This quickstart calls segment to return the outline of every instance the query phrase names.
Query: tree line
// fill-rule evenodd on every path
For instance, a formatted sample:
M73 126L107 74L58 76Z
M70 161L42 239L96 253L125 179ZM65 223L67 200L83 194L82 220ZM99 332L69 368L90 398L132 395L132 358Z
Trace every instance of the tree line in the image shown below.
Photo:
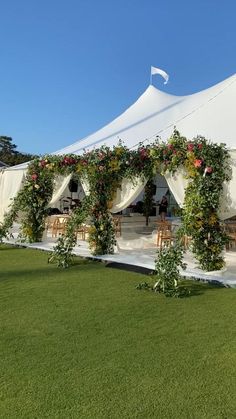
M17 150L17 145L13 143L13 141L11 137L5 136L0 136L0 161L4 163L9 166L13 166L19 164L29 161L33 159L38 156L36 156L28 153L24 153Z

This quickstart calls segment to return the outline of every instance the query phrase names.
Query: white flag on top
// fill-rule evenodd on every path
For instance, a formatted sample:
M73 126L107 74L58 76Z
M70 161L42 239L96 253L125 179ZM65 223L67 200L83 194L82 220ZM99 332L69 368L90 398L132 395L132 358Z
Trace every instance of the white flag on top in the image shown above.
M169 79L169 76L164 70L151 66L151 79L152 81L152 76L158 74L162 76L165 80L164 84L168 84L167 83Z

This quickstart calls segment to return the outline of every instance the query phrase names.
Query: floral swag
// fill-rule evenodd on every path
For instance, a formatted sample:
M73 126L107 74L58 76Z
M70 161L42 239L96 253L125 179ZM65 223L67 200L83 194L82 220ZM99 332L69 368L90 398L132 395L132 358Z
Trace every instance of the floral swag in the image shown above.
M49 203L53 192L53 183L56 175L76 174L82 180L86 180L89 184L90 196L85 198L80 208L76 209L68 223L65 235L59 238L51 259L56 259L61 266L67 266L70 260L73 247L76 241L75 232L79 226L89 215L91 219L91 226L89 236L89 243L91 251L94 255L113 253L115 242L114 227L110 211L117 188L121 186L122 179L127 178L134 182L137 176L150 180L157 173L165 174L167 172L173 174L182 167L188 180L183 208L182 226L180 236L186 234L192 237L192 250L201 268L208 271L221 269L224 265L222 251L227 241L227 237L222 229L218 214L219 204L224 182L231 180L228 173L229 161L229 153L224 144L214 144L200 136L189 141L176 130L167 143L160 143L157 139L153 144L145 146L141 143L137 150L130 150L121 143L112 149L106 146L87 152L80 156L75 155L57 156L48 155L35 160L30 163L24 185L13 202L10 212L6 215L3 223L0 227L0 238L6 237L19 212L22 214L21 225L21 238L30 242L41 241L45 226L45 220Z

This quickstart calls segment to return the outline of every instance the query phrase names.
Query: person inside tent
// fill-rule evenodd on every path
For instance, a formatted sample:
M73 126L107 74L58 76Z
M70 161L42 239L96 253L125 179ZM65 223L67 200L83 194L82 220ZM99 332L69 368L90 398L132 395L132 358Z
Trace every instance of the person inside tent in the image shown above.
M162 198L162 199L159 205L159 214L161 218L161 221L165 221L167 213L168 203L167 197L164 195Z

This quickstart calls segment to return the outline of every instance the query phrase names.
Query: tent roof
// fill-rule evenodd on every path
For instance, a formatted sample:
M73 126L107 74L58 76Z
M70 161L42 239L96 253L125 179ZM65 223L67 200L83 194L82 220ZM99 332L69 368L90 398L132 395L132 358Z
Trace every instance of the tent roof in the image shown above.
M74 143L51 154L59 155L62 154L83 154L84 150L86 151L106 145L111 147L116 145L120 139L128 148L135 148L141 142L147 144L154 141L157 136L160 136L162 140L168 139L172 133L175 126L179 130L181 134L190 139L198 135L201 135L214 142L225 143L229 149L236 150L236 125L235 121L236 97L236 73L230 77L219 83L207 89L191 95L181 96L171 95L159 90L152 85L150 85L134 104L118 117L98 131ZM23 163L6 169L4 170L21 170L26 168L29 163Z
M120 138L128 148L135 148L141 141L145 144L154 140L158 134L162 140L166 140L171 134L175 125L182 135L190 139L198 135L201 135L215 142L221 142L226 143L227 147L232 149L236 149L236 128L235 119L236 97L236 73L234 75L219 83L207 89L191 95L183 96L176 96L168 94L159 90L151 84L136 102L117 118L103 128L79 141L54 153L55 154L82 154L84 149L89 150L93 148L98 148L104 144L110 146L116 145Z

